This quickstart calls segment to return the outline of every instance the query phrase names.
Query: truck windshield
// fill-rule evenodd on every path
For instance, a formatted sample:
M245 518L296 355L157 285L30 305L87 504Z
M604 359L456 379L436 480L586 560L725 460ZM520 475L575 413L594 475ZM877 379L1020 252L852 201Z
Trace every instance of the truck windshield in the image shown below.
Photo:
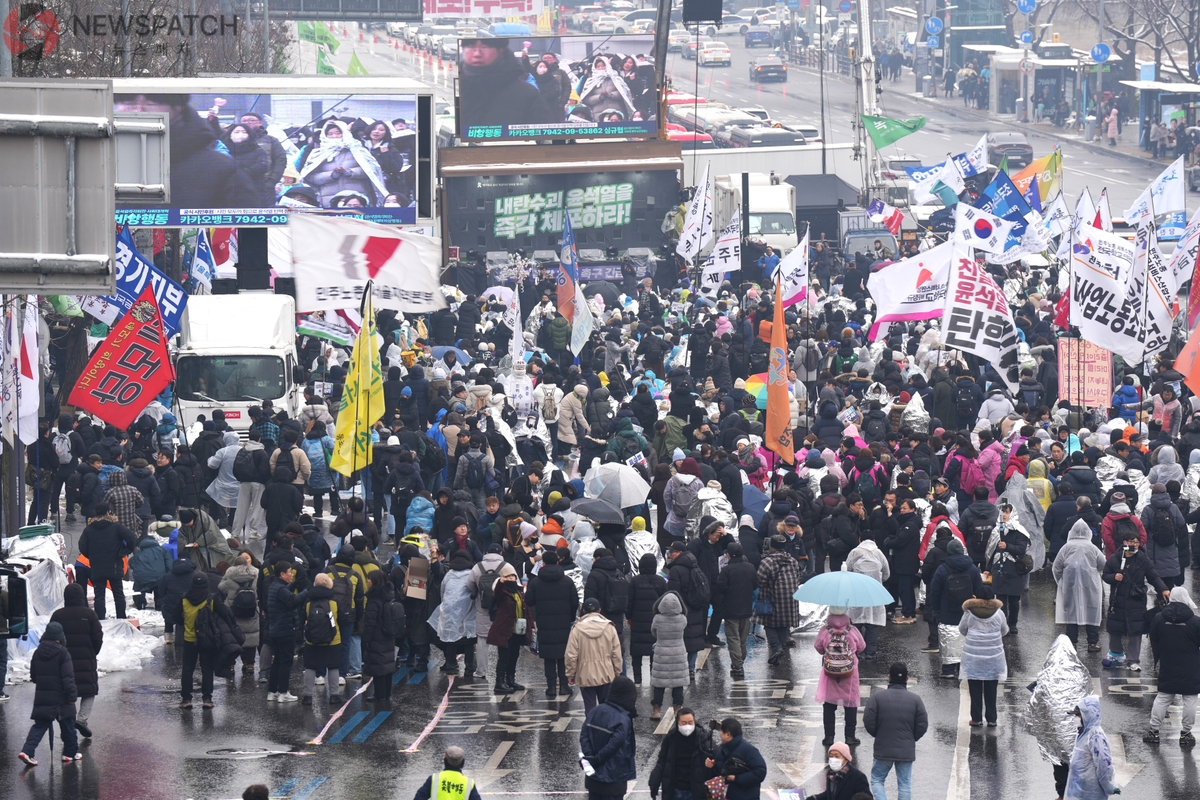
M283 397L286 392L285 364L282 358L273 356L182 356L177 363L176 391L181 400L233 402L251 399L275 399Z
M765 235L776 234L794 234L796 231L793 216L785 212L756 213L751 212L749 216L749 233Z

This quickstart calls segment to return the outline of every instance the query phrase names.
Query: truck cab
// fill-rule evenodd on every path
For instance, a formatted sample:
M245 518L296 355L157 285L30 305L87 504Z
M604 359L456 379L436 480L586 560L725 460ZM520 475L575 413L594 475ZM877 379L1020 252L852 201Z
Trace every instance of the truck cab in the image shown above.
M200 414L211 420L213 410L222 409L231 428L243 434L250 426L249 408L270 399L276 409L286 410L293 418L304 404L303 386L295 381L297 361L294 300L290 296L261 293L247 293L236 295L195 296L190 298L182 320L178 346L173 355L176 372L175 392L181 415L179 422L186 427L191 426Z
M750 173L749 226L743 235L749 240L772 247L782 258L799 244L795 219L796 209L795 188L786 182L772 183L770 176L760 173ZM714 184L714 225L717 230L723 229L729 222L733 215L741 213L741 174L717 175Z

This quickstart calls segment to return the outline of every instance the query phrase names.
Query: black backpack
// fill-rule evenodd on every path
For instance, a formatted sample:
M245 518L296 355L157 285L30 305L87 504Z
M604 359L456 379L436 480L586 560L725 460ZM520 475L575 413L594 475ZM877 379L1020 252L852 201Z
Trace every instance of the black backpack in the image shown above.
M503 561L499 566L493 569L482 570L478 583L479 591L480 608L491 611L494 600L494 592L493 587L496 580L500 577L500 573L504 565Z
M1119 550L1122 543L1128 538L1141 538L1136 525L1130 516L1125 516L1114 521L1113 530L1113 540Z
M1155 508L1152 515L1151 522L1153 540L1156 546L1168 547L1176 544L1175 524L1170 512L1170 508Z
M236 454L234 460L232 469L233 475L239 482L257 482L259 478L251 451L243 447Z
M419 431L418 435L425 446L425 452L420 461L421 468L431 474L439 472L445 468L447 463L446 453L442 446L424 432Z
M810 372L815 371L819 368L820 358L816 345L810 347L806 347L806 351L804 364L805 370Z
M331 609L331 601L327 599L320 599L309 603L305 636L306 643L317 646L326 646L332 644L337 632L337 624Z
M859 494L866 505L870 507L878 503L881 497L880 488L873 475L874 467L866 472L860 472L855 481L855 490Z
M393 501L398 503L405 507L409 504L416 494L416 488L417 476L415 472L411 474L399 476L393 484L392 493Z
M946 580L945 591L953 609L961 609L963 603L970 599L974 596L973 579L968 571L951 572Z
M683 592L685 602L692 610L706 609L711 599L711 589L707 575L697 566L690 569L688 583Z
M402 601L394 599L385 604L382 616L382 627L385 634L395 639L405 636L407 626L405 609Z
M197 648L203 651L214 651L220 648L220 631L218 626L216 614L213 608L212 601L208 600L198 611L194 623Z
M887 424L886 417L875 415L870 415L866 421L863 431L866 441L871 442L883 441L886 437L887 433Z
M339 610L339 625L348 630L354 623L354 588L351 580L355 573L352 567L348 567L344 565L336 565L329 570L329 574L333 582L333 594ZM344 567L345 573L341 571Z
M252 619L256 617L258 613L257 596L256 592L251 588L243 586L239 588L234 597L231 606L231 610L235 618L240 619Z
M1043 393L1040 387L1026 385L1020 387L1020 390L1022 398L1031 411L1036 409L1041 406Z
M466 475L465 482L468 487L474 489L482 489L485 485L486 468L485 461L485 456L481 454L478 456L467 455Z
M620 572L608 576L606 584L606 595L603 601L603 611L609 614L624 613L627 609L631 584L630 577Z
M958 416L962 418L969 418L976 413L974 399L974 395L972 391L973 384L958 384L955 391L955 409Z

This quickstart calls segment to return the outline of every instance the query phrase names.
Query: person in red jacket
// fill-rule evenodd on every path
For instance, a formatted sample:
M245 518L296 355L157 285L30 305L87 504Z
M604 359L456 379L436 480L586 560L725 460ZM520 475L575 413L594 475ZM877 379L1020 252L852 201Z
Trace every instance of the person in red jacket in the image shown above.
M1101 536L1104 543L1106 557L1112 557L1117 551L1119 543L1124 539L1123 532L1133 526L1139 534L1141 548L1146 545L1147 537L1145 529L1139 517L1132 512L1123 493L1118 492L1112 495L1112 502L1109 512L1104 518L1101 525Z

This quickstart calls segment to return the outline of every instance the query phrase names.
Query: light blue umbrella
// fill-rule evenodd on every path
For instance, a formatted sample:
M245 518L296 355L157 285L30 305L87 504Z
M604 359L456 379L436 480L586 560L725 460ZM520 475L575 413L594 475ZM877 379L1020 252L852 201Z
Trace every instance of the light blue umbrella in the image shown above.
M800 601L819 605L849 607L869 607L887 605L894 601L891 595L879 582L864 574L846 571L837 571L816 575L797 589L793 597Z

